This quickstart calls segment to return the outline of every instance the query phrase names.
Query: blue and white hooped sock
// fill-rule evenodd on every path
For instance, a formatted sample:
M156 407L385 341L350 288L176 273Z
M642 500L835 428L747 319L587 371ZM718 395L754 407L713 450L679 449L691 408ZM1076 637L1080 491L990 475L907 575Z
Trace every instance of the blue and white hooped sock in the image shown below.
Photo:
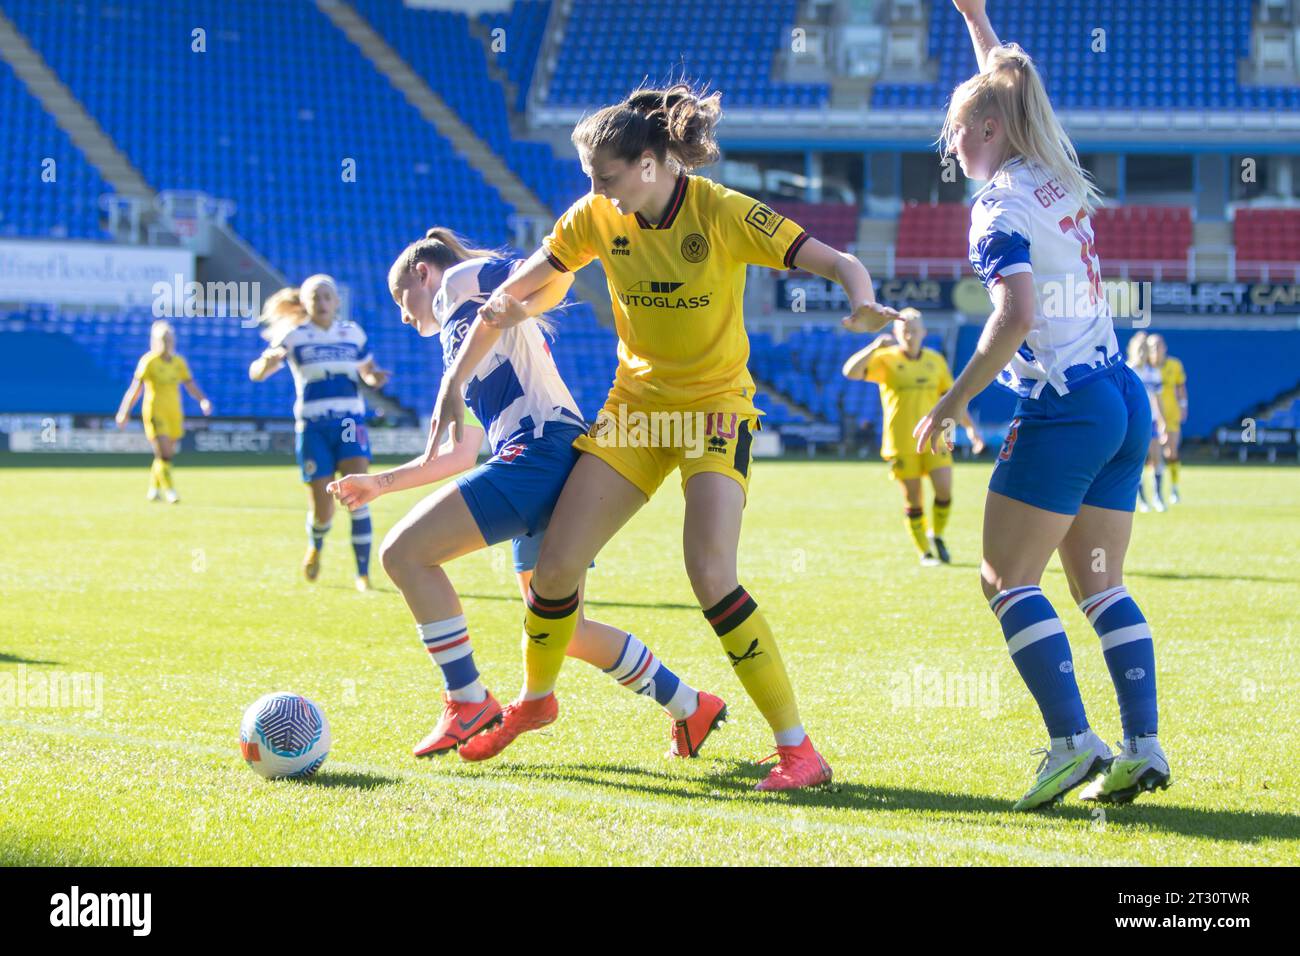
M447 691L452 700L475 703L486 699L487 693L480 680L474 660L464 614L446 620L417 625L421 640L434 662L441 670Z
M614 665L603 670L619 683L636 693L651 697L676 720L684 720L693 714L698 703L698 693L678 677L665 665L638 639L629 633L625 639L623 647Z
M1148 623L1124 585L1119 585L1082 600L1079 605L1100 638L1102 649L1117 696L1125 739L1158 733L1158 714L1154 646Z
M351 542L353 547L358 576L368 576L372 537L372 524L368 504L351 512Z
M306 529L310 545L319 551L323 547L324 537L330 529L332 522L328 520L323 523L317 523L314 512L309 510L306 519Z
M1088 729L1088 722L1075 677L1071 649L1056 612L1038 586L1024 586L1001 591L989 603L1000 621L1012 659L1038 705L1051 738L1067 737Z

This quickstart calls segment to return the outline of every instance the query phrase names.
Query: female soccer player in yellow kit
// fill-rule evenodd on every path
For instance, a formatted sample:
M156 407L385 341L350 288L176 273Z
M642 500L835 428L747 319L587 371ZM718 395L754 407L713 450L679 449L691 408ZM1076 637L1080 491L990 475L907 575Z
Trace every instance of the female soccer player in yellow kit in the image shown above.
M182 385L198 401L204 416L212 414L212 404L195 381L185 360L175 351L175 331L166 320L157 320L151 326L150 351L141 357L115 418L118 428L124 428L134 405L143 389L144 399L142 414L145 433L154 451L147 499L154 502L163 494L169 503L176 503L180 500L172 481L171 464L184 431L184 419L179 389Z
M879 330L897 313L876 305L868 272L856 258L830 249L765 204L688 172L719 158L713 130L720 114L718 94L703 98L680 84L667 90L643 90L582 120L571 136L593 188L563 215L540 248L485 303L453 367L445 374L436 413L438 429L458 429L464 407L460 387L503 330L530 317L521 302L556 276L600 259L606 272L619 337L618 370L607 403L590 430L573 443L581 454L557 502L529 590L524 625L526 680L520 698L505 708L502 725L470 740L460 752L468 759L485 759L499 753L520 733L548 725L559 713L553 690L578 618L580 577L604 544L639 510L673 471L680 469L685 498L684 553L692 588L742 684L776 734L778 764L757 789L793 789L827 782L832 772L803 730L788 676L765 617L737 579L737 552L757 418L742 309L747 263L783 270L796 266L841 283L854 306L853 325L860 331Z
M1163 445L1163 453L1170 477L1170 490L1169 503L1174 504L1181 502L1179 484L1181 463L1179 453L1182 427L1186 420L1188 412L1187 377L1184 367L1180 360L1168 354L1166 342L1158 333L1147 336L1146 345L1149 364L1159 370L1161 383L1158 399L1165 427L1166 438Z
M908 528L924 567L951 562L943 536L949 516L952 496L952 454L945 445L937 452L916 452L912 438L913 428L952 386L952 374L942 353L923 347L926 330L920 311L907 307L893 323L893 333L884 333L847 360L841 371L846 378L878 383L884 416L881 457L891 462L891 475L903 489ZM929 476L934 490L932 525L927 537L923 501L922 477ZM968 414L961 420L976 455L985 448Z

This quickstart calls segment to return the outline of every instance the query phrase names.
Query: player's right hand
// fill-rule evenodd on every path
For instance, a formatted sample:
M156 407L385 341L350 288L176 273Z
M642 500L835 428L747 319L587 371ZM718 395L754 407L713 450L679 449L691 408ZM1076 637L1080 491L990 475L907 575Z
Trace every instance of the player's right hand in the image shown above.
M354 474L344 476L327 484L327 492L334 495L340 502L350 510L355 510L380 495L379 484L374 475L366 474Z

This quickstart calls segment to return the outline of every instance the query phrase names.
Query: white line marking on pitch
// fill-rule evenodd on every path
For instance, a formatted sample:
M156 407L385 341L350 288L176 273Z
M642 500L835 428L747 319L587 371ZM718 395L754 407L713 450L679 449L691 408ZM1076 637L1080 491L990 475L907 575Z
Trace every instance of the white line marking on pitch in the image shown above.
M603 809L635 809L654 814L711 818L747 826L771 827L787 833L823 833L923 845L943 849L968 849L1041 865L1139 866L1144 864L1126 860L1102 860L1078 854L1005 844L990 839L940 836L920 832L840 822L804 819L802 814L824 808L794 808L799 815L754 812L727 807L692 804L683 806L636 797L619 796L615 802L595 798L589 792L561 785L547 784L547 793L567 802L582 805L598 805ZM84 739L238 759L236 745L225 747L120 734L66 725L49 725L0 719L0 726L37 733L80 737ZM533 792L536 788L509 781L480 777L436 775L456 786L516 794ZM406 783L420 780L396 768L331 760L329 766L334 769L402 779Z

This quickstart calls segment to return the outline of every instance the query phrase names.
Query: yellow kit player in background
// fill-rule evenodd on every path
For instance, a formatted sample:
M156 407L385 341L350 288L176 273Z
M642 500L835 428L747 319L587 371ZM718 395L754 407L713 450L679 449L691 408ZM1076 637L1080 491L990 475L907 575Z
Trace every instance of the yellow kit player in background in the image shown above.
M946 447L939 452L917 452L911 435L917 423L952 386L953 378L943 354L923 346L926 328L918 309L902 309L890 332L885 332L847 360L841 371L846 378L874 382L879 386L884 419L881 457L891 462L891 477L900 483L905 498L908 527L924 567L951 561L943 537L951 507L952 485L952 455ZM922 477L929 475L934 491L931 529L927 532L923 504ZM978 455L985 446L968 415L961 423L966 429L973 451Z
M1187 376L1183 365L1179 359L1168 355L1167 346L1162 336L1157 333L1147 336L1146 346L1148 362L1160 371L1161 387L1157 396L1164 419L1166 436L1163 446L1163 452L1170 478L1170 504L1178 503L1180 499L1179 484L1181 463L1179 453L1182 427L1187 418L1188 410Z
M171 464L184 433L184 420L180 392L181 385L197 400L205 416L212 414L212 404L194 380L187 363L175 350L175 331L166 320L158 320L151 326L150 351L141 357L115 417L118 428L124 428L134 405L143 389L144 399L142 413L145 434L154 452L147 500L154 501L164 494L169 504L180 501L172 480Z

